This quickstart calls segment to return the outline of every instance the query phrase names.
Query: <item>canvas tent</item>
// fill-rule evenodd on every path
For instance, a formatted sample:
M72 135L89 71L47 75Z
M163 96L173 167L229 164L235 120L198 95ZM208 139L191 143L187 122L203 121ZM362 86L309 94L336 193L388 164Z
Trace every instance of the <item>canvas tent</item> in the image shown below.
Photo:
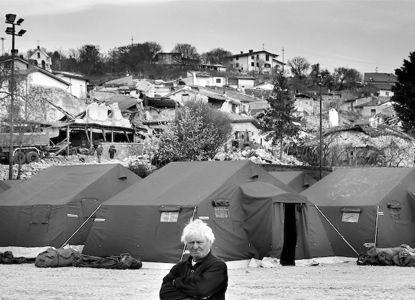
M411 168L340 168L328 175L308 189L301 193L318 206L333 226L326 222L324 223L335 254L341 256L356 256L356 254L334 230L333 225L344 238L358 253L362 252L364 243L375 243L377 247L394 247L404 243L415 248L415 169Z
M286 184L292 188L297 192L301 192L312 185L318 181L304 171L269 171L270 174L279 180Z
M1 180L0 181L0 193L1 193L6 190L10 188L10 186L5 182Z
M214 253L226 261L272 256L280 257L285 245L293 257L300 258L332 255L322 224L315 211L309 206L306 198L296 193L289 187L279 181L262 168L249 161L204 161L202 162L173 162L155 172L141 181L106 201L98 211L83 251L87 255L106 256L127 252L145 261L156 262L178 262L183 254L183 246L180 241L181 232L186 223L192 218L202 219L212 227L216 238L213 248Z
M101 203L134 183L142 179L120 164L100 164L93 165L54 166L43 170L33 177L3 192L0 197L0 246L15 246L32 247L47 246L60 247L70 237ZM92 218L84 225L70 241L70 244L82 244L85 240L92 222Z

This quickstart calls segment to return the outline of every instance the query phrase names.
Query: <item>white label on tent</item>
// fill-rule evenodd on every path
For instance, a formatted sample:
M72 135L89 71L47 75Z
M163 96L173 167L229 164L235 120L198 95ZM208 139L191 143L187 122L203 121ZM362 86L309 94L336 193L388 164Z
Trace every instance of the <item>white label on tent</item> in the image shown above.
M95 220L93 221L98 222L104 222L107 220L103 218L95 218Z
M357 223L359 219L359 213L353 212L343 212L342 215L342 222L344 222Z
M209 220L209 216L199 216L198 218L201 220Z
M177 222L178 220L179 212L173 211L169 211L165 212L161 212L160 221L160 222L165 223L170 223Z
M384 212L379 211L378 214L379 216L383 216L384 214Z
M76 218L78 218L78 215L74 214L67 214L67 217Z

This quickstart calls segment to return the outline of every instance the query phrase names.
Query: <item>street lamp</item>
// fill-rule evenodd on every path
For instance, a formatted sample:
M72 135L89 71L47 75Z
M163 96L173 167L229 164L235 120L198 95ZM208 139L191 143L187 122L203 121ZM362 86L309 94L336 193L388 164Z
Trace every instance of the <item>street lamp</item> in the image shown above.
M14 101L15 79L15 73L14 64L15 56L18 51L15 47L15 36L21 36L27 31L22 29L16 34L15 27L16 25L20 26L25 19L20 18L15 22L16 18L16 14L6 14L6 19L5 23L12 26L6 28L6 34L12 35L12 48L11 53L12 57L11 66L11 76L9 88L10 98L11 99L10 104L10 125L9 123L10 131L9 154L9 180L13 179L13 148L14 140L13 142L14 134L13 114L14 112Z

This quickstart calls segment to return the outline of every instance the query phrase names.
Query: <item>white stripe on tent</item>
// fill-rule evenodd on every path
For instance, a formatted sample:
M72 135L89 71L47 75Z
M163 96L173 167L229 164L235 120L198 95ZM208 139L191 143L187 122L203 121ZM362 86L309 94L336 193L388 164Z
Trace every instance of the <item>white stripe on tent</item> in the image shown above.
M359 254L353 247L345 238L337 229L324 214L318 207L316 204L313 204L321 215L326 219L326 220L333 228L345 242L358 256Z

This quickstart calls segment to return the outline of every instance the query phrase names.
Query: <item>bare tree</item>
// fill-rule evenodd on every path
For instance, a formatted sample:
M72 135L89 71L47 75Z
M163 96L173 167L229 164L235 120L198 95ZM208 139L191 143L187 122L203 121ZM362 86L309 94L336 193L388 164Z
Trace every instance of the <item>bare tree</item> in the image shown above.
M200 60L200 56L197 51L195 47L189 44L185 43L177 43L174 47L172 51L173 52L177 52L182 54L184 58L187 58Z
M306 74L310 67L310 63L303 57L301 57L297 56L299 57L295 57L288 61L288 66L290 67L291 71L291 72L294 76L295 77L302 78L306 77L307 74Z

